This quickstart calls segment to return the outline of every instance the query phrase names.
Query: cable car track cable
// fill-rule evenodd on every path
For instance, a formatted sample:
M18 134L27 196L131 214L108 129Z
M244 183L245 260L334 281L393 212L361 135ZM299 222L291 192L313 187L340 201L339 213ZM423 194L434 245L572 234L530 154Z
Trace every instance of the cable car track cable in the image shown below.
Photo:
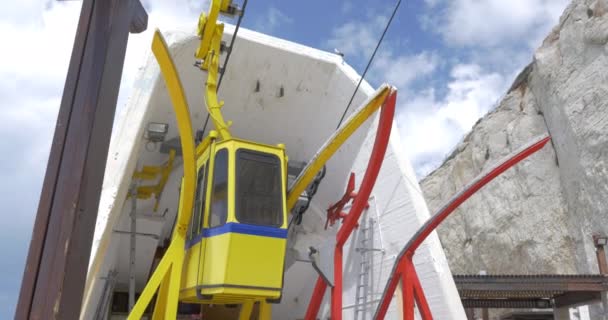
M339 128L343 121L358 91L360 86L366 75L384 38L392 22L394 17L396 14L401 3L401 0L398 0L387 23L381 36L363 72L351 97L348 104L345 109L336 128L336 130Z

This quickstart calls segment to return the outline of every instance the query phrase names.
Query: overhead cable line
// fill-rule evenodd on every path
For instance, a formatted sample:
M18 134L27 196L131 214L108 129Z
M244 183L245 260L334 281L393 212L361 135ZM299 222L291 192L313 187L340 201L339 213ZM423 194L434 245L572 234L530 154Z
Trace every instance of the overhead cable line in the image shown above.
M398 0L396 3L391 15L377 44L367 64L361 77L358 82L356 87L348 103L336 128L338 130L345 117L353 101L356 94L370 67L381 44L401 4L401 0ZM413 189L424 199L425 198L418 186L419 184L412 182L408 176L405 176L407 180L410 184Z
M345 117L357 93L360 86L366 75L384 38L386 34L401 3L401 0L398 0L387 23L381 36L367 64L362 75L359 80L355 89L349 101L349 102L344 111L336 128L336 130L339 128Z
M242 8L240 10L241 12L238 19L229 45L227 48L227 54L223 64L221 68L222 71L219 77L217 87L218 93L222 82L228 63L230 57L233 50L234 43L243 18L244 17L247 4L248 0L244 0ZM208 112L203 128L203 135L205 131L210 117L210 115Z

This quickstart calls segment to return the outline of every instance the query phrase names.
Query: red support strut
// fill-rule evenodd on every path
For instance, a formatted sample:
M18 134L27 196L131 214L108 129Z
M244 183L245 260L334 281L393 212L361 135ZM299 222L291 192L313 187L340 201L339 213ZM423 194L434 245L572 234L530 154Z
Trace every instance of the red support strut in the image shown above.
M315 320L321 305L325 292L327 288L327 283L323 280L321 276L318 276L308 308L305 317L306 320Z
M353 230L357 225L363 210L368 207L368 200L377 179L388 145L393 122L397 92L392 88L382 107L376 136L373 149L363 178L358 192L355 193L348 189L344 197L334 205L332 205L328 211L337 212L335 219L343 218L343 223L336 236L336 245L334 257L334 286L331 291L331 320L342 320L342 293L343 289L342 276L343 269L342 262L342 250L345 243L351 235ZM306 315L306 320L314 320L317 316L321 301L327 285L323 289L319 282L324 282L319 276ZM350 199L354 199L351 209L347 215L341 214L344 206Z
M451 199L419 229L402 250L397 258L375 314L374 319L384 319L397 285L401 280L403 288L403 295L404 319L413 320L413 304L415 299L423 319L433 319L412 261L413 256L416 250L428 236L442 222L460 205L484 186L505 171L537 151L543 148L550 139L549 135L535 139L527 145L514 152L497 165L488 171L482 173Z

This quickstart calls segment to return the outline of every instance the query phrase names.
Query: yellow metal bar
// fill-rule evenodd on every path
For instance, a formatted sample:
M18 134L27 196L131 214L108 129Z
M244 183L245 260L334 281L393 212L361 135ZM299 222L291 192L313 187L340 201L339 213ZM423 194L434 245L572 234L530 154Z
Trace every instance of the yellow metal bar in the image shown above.
M153 210L157 212L159 201L169 176L173 168L174 159L176 154L175 150L170 150L168 162L164 165L154 166L143 166L142 170L133 174L133 178L144 180L154 180L160 173L160 179L156 185L146 185L137 187L137 199L147 199L154 195L155 197L155 204Z
M220 12L224 13L228 13L233 0L212 0L210 4L209 11L208 13L201 13L198 23L197 33L200 38L200 42L194 56L198 59L205 59L209 50L210 50L212 40L215 30Z
M154 309L153 308L152 320L164 320L165 315L166 311L166 302L168 298L168 293L171 269L164 276L160 285L157 296Z
M213 140L217 138L217 132L213 130L209 132L208 136L204 138L201 142L196 148L196 158L197 160L202 156L204 152L210 145Z
M182 151L183 166L184 176L181 194L186 195L193 195L196 187L196 177L195 150L192 132L192 128L189 109L183 88L174 63L171 57L167 44L159 30L155 30L152 46L152 50L158 62L170 96L176 116ZM192 212L194 197L190 196L185 196L178 214L175 229L180 235L185 236Z
M272 306L268 303L265 301L260 301L259 310L259 320L271 320L272 318Z
M185 240L182 236L174 236L171 242L181 249L171 252L171 258L173 262L170 271L170 280L168 286L167 300L165 308L165 319L177 319L177 307L178 309L179 296L185 251L184 248Z
M157 174L161 171L161 167L159 166L150 166L144 165L141 171L136 172L133 174L133 178L138 179L147 180L151 180L156 179Z
M232 3L232 0L221 0L221 4L220 11L223 12L227 12L229 8Z
M192 211L194 196L183 196L180 200L180 206L174 233L169 247L145 288L133 309L129 315L128 319L140 319L162 280L162 288L159 293L154 318L175 319L177 314L177 307L184 253L185 235ZM189 110L181 82L167 45L161 33L156 29L152 44L152 50L158 62L170 96L176 115L182 150L184 176L182 182L182 195L193 195L196 185L195 174L196 176L195 151Z
M220 110L223 104L218 100L217 93L218 72L219 68L220 50L224 25L216 22L220 11L225 12L230 8L231 0L213 0L210 5L209 15L202 13L199 19L198 33L201 40L195 54L196 58L203 60L199 65L201 69L208 72L207 76L205 96L205 101L210 117L211 117L215 127L219 132L220 137L225 140L230 139L231 135L228 129L229 125L224 120Z
M177 308L179 297L179 288L180 284L184 258L184 246L185 242L184 238L174 234L170 245L153 274L133 309L129 315L128 320L141 318L151 299L151 297L160 285L153 313L152 320L163 319L175 319L177 315ZM144 298L144 293L148 294L151 292L149 299L147 294Z
M198 47L195 53L195 57L198 59L203 59L207 56L215 31L216 24L219 13L222 5L220 0L211 0L210 7L208 15L202 12L199 18L198 31L198 35L201 39Z
M169 176L173 168L173 165L176 154L175 150L171 149L169 155L169 159L166 165L162 168L161 173L161 177L159 182L155 190L155 197L156 199L153 211L156 212L158 209L159 201Z
M347 122L340 127L313 158L297 178L287 196L287 208L288 212L292 210L298 199L301 194L312 181L316 175L322 168L325 164L350 136L383 104L390 91L390 87L385 85L375 92L375 94L364 106L355 111L355 113L347 119Z
M250 320L252 311L253 309L253 301L246 301L241 305L241 309L239 313L239 320Z
M218 100L217 91L218 72L219 68L220 48L224 25L219 23L215 29L215 35L212 40L211 47L204 64L208 73L206 84L205 101L208 111L216 129L222 139L227 140L231 138L231 135L229 131L229 125L225 122L221 113L221 108L224 104Z
M133 308L128 316L128 320L137 320L141 319L145 310L149 304L154 294L159 286L171 267L172 262L170 259L170 251L176 250L176 247L172 243L168 249L165 255L161 260L159 264L148 281L145 287ZM177 249L179 250L183 250L183 247Z

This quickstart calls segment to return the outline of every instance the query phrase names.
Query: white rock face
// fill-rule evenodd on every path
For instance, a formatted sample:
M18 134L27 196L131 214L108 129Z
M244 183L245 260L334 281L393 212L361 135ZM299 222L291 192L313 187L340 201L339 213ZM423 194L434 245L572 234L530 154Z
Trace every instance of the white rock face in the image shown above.
M484 169L537 135L548 132L552 135L552 144L497 178L461 206L439 229L439 236L444 247L453 273L477 273L482 270L492 273L512 274L565 273L597 273L598 269L591 237L594 233L608 234L608 46L608 6L605 1L575 0L565 11L559 23L536 52L532 63L522 72L498 107L477 123L471 132L442 166L423 180L421 185L432 212Z

